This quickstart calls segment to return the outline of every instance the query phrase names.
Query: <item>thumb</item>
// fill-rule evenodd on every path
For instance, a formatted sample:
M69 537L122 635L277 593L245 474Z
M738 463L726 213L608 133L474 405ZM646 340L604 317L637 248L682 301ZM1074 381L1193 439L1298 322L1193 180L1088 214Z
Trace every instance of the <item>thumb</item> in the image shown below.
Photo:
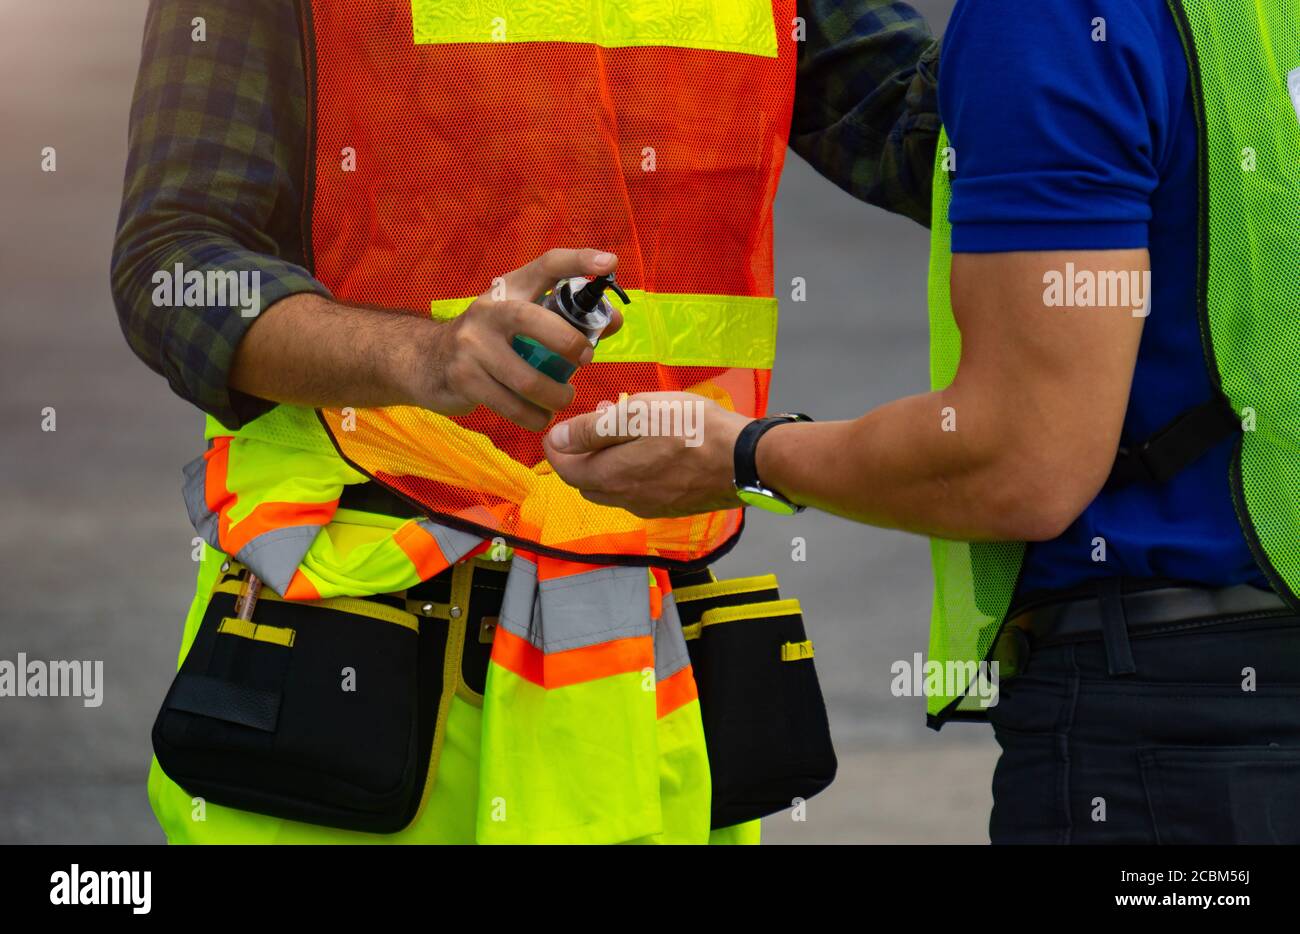
M578 454L589 453L633 440L632 436L622 436L617 433L617 421L609 416L614 407L607 405L601 410L580 415L559 423L552 427L545 439L545 447L549 450L564 454Z
M577 276L596 276L610 274L617 268L617 256L612 253L589 249L551 249L526 265L506 274L503 278L506 293L503 299L521 299L527 301L535 301L561 280Z

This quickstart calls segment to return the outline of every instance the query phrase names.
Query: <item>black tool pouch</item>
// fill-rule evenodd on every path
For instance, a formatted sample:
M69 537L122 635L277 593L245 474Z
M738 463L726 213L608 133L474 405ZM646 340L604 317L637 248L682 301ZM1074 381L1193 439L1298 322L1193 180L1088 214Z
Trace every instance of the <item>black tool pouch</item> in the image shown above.
M712 779L712 828L717 829L772 814L819 793L833 781L837 767L827 716L798 600L781 600L774 575L710 582L673 589L697 684Z
M153 725L153 745L160 767L187 793L221 805L309 823L376 833L398 832L417 816L426 784L440 706L448 699L442 683L448 628L409 612L400 597L338 598L308 603L285 601L263 587L250 620L236 619L235 603L242 583L233 570L217 583L200 627Z

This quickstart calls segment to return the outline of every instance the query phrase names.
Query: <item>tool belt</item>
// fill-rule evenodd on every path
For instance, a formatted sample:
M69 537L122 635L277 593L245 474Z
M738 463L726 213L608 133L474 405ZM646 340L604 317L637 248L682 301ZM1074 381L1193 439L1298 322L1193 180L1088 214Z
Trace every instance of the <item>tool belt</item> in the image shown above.
M1170 585L1125 591L1121 579L1102 580L1095 594L1028 605L1012 613L994 645L991 660L998 662L1000 678L1005 681L1024 671L1032 651L1056 645L1105 639L1109 656L1127 644L1127 637L1138 638L1192 631L1269 618L1290 616L1294 613L1277 593L1247 585L1216 588ZM1131 658L1113 657L1109 658L1112 673L1122 674L1131 663Z
M172 684L153 727L153 747L161 768L186 792L218 804L304 822L377 833L397 832L415 819L436 763L437 727L459 681L482 692L490 644L479 644L480 627L470 627L460 606L452 619L450 572L401 594L288 602L264 587L249 620L237 619L236 602L246 585L247 569L228 561L215 585L193 643ZM491 600L493 582L498 606L505 573L483 567L471 587L475 605Z
M718 829L781 811L824 790L836 776L837 764L824 703L813 660L813 644L807 637L798 600L780 598L775 575L717 581L708 569L691 575L673 576L674 594L698 690L712 783L711 827Z
M305 602L284 600L264 587L250 619L239 619L237 605L248 571L236 562L223 564L198 631L156 718L151 739L162 770L189 794L222 805L291 820L374 833L395 833L415 822L434 781L448 703L455 694L480 704L509 565L475 557L403 593ZM780 599L774 576L719 582L706 570L672 576L695 674L712 776L712 827L724 827L773 813L821 791L834 777L836 765L825 709L798 603Z

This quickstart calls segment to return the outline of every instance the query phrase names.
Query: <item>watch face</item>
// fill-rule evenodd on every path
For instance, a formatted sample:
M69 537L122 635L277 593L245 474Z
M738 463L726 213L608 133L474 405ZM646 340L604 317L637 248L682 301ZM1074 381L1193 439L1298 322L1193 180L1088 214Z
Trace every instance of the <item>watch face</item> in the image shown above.
M766 511L782 515L793 515L799 511L798 507L774 493L765 489L757 487L741 487L736 490L738 496L746 505L762 509Z

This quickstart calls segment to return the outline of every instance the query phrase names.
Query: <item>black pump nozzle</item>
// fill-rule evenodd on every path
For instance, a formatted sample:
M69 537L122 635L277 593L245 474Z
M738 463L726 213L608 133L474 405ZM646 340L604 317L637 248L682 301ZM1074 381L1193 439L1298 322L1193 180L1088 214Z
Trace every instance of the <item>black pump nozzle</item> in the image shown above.
M599 304L606 288L611 288L624 304L630 304L630 299L614 279L614 273L605 275L598 276L573 295L574 304L585 313L589 312Z

